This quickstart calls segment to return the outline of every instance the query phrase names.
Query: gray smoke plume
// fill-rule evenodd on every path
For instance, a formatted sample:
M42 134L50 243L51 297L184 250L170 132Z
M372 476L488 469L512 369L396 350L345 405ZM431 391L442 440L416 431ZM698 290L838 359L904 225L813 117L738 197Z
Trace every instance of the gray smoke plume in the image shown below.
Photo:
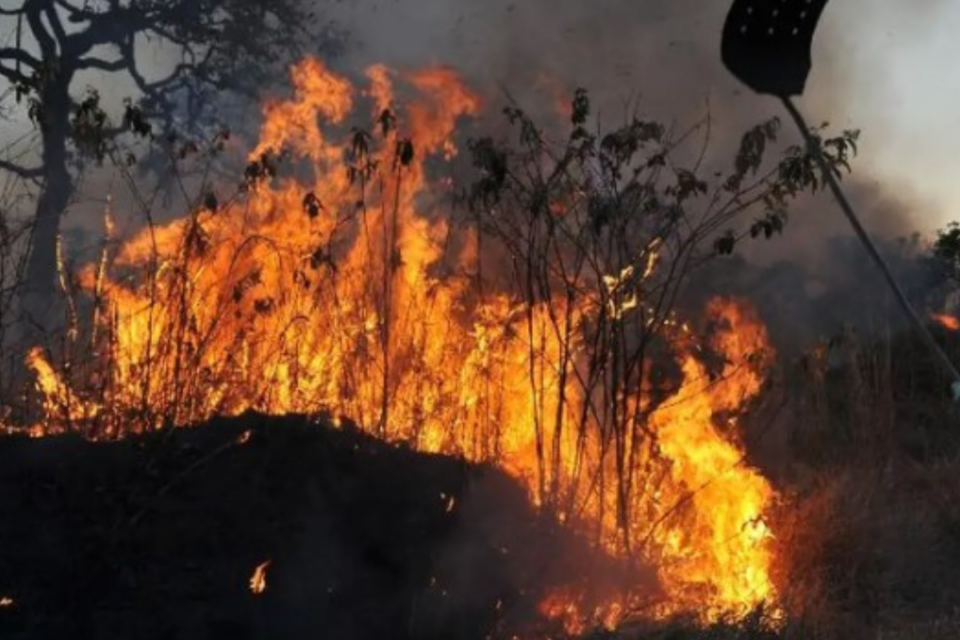
M616 126L634 112L682 130L710 114L711 126L707 161L728 168L745 129L776 114L783 120L782 143L794 144L800 141L774 99L750 93L723 68L719 54L721 29L729 3L691 0L484 0L412 0L331 2L316 0L319 15L336 20L350 38L345 55L330 62L338 71L357 76L370 64L383 63L400 71L438 63L455 68L486 101L487 116L477 127L502 127L499 109L512 101L539 119L556 117L556 104L567 101L576 87L589 89L595 115L606 126ZM846 128L862 128L861 153L844 185L858 212L874 235L887 240L910 234L930 217L923 193L905 191L904 185L881 182L871 173L870 154L886 143L882 120L851 118L851 107L861 95L877 95L884 84L883 61L896 55L897 47L915 41L936 19L944 0L925 0L907 5L890 0L850 0L828 4L814 42L813 69L801 105L812 124L831 121L831 134ZM743 247L749 263L782 272L784 262L804 272L803 287L792 296L807 301L809 290L849 286L849 263L867 262L858 245L831 240L850 237L849 227L830 198L821 195L805 198L793 208L785 235ZM97 248L104 194L113 192L115 209L122 219L126 211L134 229L143 223L132 198L125 197L119 176L91 175L82 186L68 224L82 227L84 239L67 242L74 256L82 246ZM885 296L881 280L866 270L845 300L856 309L862 300ZM249 104L243 121L227 123L247 140L256 140L257 107ZM182 213L185 203L173 197L162 220ZM121 85L100 87L105 97L127 95Z
M723 68L719 55L721 27L730 3L689 0L490 0L480 3L463 0L397 0L371 5L360 2L341 6L338 16L355 38L356 47L342 64L355 71L372 62L383 61L400 69L429 64L453 65L488 100L491 114L512 100L532 114L544 116L580 86L590 90L596 116L612 127L633 110L681 130L710 113L711 121L708 161L729 166L742 134L748 127L777 114L783 122L782 143L795 144L801 140L774 98L753 95ZM911 43L935 20L943 0L929 0L907 7L892 0L832 2L823 15L814 44L813 67L805 95L798 100L812 125L830 121L829 133L837 134L844 128L862 128L861 153L843 186L867 226L883 245L920 229L928 204L922 194L906 192L901 184L880 183L870 172L870 151L883 145L885 133L878 122L852 120L849 109L862 92L884 83L881 60L896 55L896 46ZM832 313L813 334L828 330L850 310L849 322L863 320L864 303L885 298L884 284L872 270L860 246L849 241L850 227L830 197L819 193L795 204L784 236L744 246L747 262L775 274L799 272L802 277L788 279L800 288L783 295L811 303L810 316L825 319L814 304L826 290L837 289L850 295L829 295ZM837 297L846 303L837 309Z

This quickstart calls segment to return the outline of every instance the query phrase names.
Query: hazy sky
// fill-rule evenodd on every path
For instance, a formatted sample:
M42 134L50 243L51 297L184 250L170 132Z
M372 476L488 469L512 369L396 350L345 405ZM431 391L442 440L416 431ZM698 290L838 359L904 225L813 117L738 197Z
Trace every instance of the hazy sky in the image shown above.
M721 66L718 53L720 27L729 2L718 0L491 0L390 0L373 5L358 0L345 15L359 27L364 48L358 59L384 59L399 65L430 61L450 63L522 90L524 82L509 82L518 67L538 66L577 84L626 95L639 90L652 109L667 108L680 118L696 114L706 96L738 125L778 111L775 101L744 95ZM920 230L928 231L960 216L960 181L957 176L960 127L954 125L960 99L960 2L940 0L831 0L822 18L814 48L814 67L802 105L812 123L827 120L838 126L862 128L862 156L854 167L860 181L875 184L906 207L906 213Z
M637 98L656 117L690 122L704 111L707 98L729 144L748 125L779 111L774 99L754 97L740 87L720 65L719 37L727 0L352 0L334 3L336 17L355 34L357 46L344 66L359 68L375 61L402 68L428 63L451 64L488 92L504 86L522 98L530 93L540 72L572 87L581 85L611 99ZM814 70L801 103L812 123L828 120L839 127L859 127L863 132L860 160L854 166L860 184L875 185L918 230L930 231L960 216L960 181L956 177L960 130L954 123L960 95L960 2L946 0L831 0L822 18L814 49ZM15 130L0 131L0 143L13 138ZM861 212L869 222L871 210Z
M883 179L930 198L931 208L921 214L918 210L918 221L934 225L960 217L960 122L960 2L907 2L891 0L834 0L833 11L825 15L825 20L833 20L849 29L849 36L843 47L852 60L853 90L847 94L847 117L864 130L866 170Z

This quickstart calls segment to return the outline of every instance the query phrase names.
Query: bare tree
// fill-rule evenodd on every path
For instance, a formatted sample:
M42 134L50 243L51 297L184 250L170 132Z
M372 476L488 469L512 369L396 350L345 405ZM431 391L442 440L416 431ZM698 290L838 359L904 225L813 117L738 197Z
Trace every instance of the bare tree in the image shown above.
M280 0L268 3L239 0L0 0L0 94L5 81L40 133L39 158L33 167L10 159L0 159L0 170L34 182L39 186L32 239L21 300L22 310L34 327L46 328L57 276L57 246L61 221L76 187L77 160L87 156L102 162L112 139L125 131L146 136L156 134L145 116L158 117L169 132L178 113L195 124L209 116L209 107L220 92L228 91L253 93L277 76L274 71L304 49L334 42L326 25L320 38L312 39L310 24L318 24L314 14L296 0ZM122 122L114 127L99 106L99 94L79 87L78 77L90 70L130 78L140 92L136 102L128 100ZM159 71L148 53L160 51L173 62Z

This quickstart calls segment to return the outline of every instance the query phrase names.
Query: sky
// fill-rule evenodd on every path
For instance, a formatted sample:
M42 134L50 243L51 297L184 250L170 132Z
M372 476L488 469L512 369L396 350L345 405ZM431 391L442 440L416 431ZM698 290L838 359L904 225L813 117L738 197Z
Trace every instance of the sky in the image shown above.
M960 88L960 2L923 3L897 2L891 0L834 0L835 10L824 15L824 19L850 26L848 41L843 44L844 52L851 57L851 77L854 81L853 91L848 92L844 117L863 130L865 170L880 180L905 189L918 204L929 199L929 208L916 211L917 220L926 226L942 224L960 217Z
M351 0L332 3L332 15L354 34L354 46L342 66L355 71L376 61L400 68L436 63L453 65L483 92L500 96L505 88L522 100L534 101L541 76L557 79L568 87L585 86L612 106L633 98L657 118L691 123L709 107L719 125L719 146L728 150L745 127L780 111L774 99L753 96L726 73L719 59L719 34L729 2L721 0ZM811 122L830 121L837 129L851 127L862 129L861 155L854 166L857 182L880 193L865 200L862 215L871 226L872 203L885 200L900 220L894 232L906 229L930 232L960 217L960 182L957 178L960 128L954 125L960 94L960 3L946 0L830 0L814 41L814 68L800 104ZM29 124L22 121L0 131L0 147ZM890 232L888 219L874 225Z
M591 0L487 0L483 3L466 0L398 0L376 3L373 9L357 1L346 12L347 20L361 26L363 50L359 58L387 60L399 65L442 61L508 85L520 66L540 66L577 84L624 96L638 91L652 110L691 120L708 96L714 109L729 117L731 133L764 115L780 113L774 100L747 95L723 69L718 55L720 28L729 2L713 0ZM831 0L822 16L813 51L814 67L800 103L811 122L830 121L837 128L861 128L861 155L854 168L860 182L874 185L897 202L906 225L927 233L960 216L960 181L957 176L960 127L954 125L960 101L960 2L945 0Z

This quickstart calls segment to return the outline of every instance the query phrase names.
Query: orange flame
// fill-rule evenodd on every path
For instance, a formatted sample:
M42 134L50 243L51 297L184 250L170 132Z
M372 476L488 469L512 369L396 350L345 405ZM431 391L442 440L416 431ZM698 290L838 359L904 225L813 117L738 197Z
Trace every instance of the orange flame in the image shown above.
M271 565L271 560L266 560L255 567L255 569L249 581L249 587L251 592L257 595L261 594L265 591L267 586L266 575L267 568Z
M648 437L627 438L614 446L602 417L605 400L582 388L587 363L575 332L594 310L560 299L525 304L507 293L474 294L469 277L447 267L452 245L462 247L454 260L476 256L476 237L451 227L444 204L450 182L431 177L425 162L454 157L457 120L478 111L481 102L449 69L434 68L399 78L380 65L368 70L369 87L362 93L312 58L293 68L294 97L266 104L260 142L250 154L251 187L244 200L141 233L121 246L113 268L147 276L142 279L113 277L91 267L83 280L102 297L101 333L106 336L109 365L97 400L78 397L39 352L30 355L50 422L117 415L118 427L106 433L152 428L164 420L185 424L252 409L272 413L327 411L348 417L380 437L430 452L443 452L498 464L526 487L535 504L554 509L561 520L593 532L610 554L656 566L667 599L656 613L695 612L706 620L777 600L771 579L770 530L762 518L775 493L767 481L747 464L731 425L722 420L760 393L763 368L772 355L763 325L746 307L731 301L714 301L707 312L719 323L711 345L726 361L720 372L708 372L685 325L669 322L683 382L666 400L644 399L631 408ZM622 600L589 607L574 591L560 591L543 602L542 611L575 631L590 623L613 627L626 615ZM618 321L643 303L625 284L653 273L659 265L655 247L639 265L599 279L614 307L609 316ZM341 131L359 98L367 100L380 132ZM294 177L276 175L270 157L283 150L306 162ZM267 561L258 566L249 584L254 594L264 590ZM414 97L404 111L395 111L395 83ZM570 319L570 335L556 332L557 313Z
M676 597L699 586L713 592L709 602L716 614L771 600L776 591L768 573L773 561L772 552L765 543L772 533L763 519L765 509L774 496L771 486L758 472L745 464L742 448L720 431L713 418L737 407L758 394L763 381L756 368L747 365L749 358L771 358L766 331L755 316L744 308L714 301L709 312L727 324L715 337L716 346L728 359L718 379L712 380L700 362L688 354L683 361L684 382L674 401L669 401L654 413L653 421L660 436L661 451L671 460L670 475L689 499L689 513L659 537L659 543L675 549L661 569L665 583L677 591Z
M930 316L932 320L945 329L952 331L960 331L960 319L950 315L934 313Z

